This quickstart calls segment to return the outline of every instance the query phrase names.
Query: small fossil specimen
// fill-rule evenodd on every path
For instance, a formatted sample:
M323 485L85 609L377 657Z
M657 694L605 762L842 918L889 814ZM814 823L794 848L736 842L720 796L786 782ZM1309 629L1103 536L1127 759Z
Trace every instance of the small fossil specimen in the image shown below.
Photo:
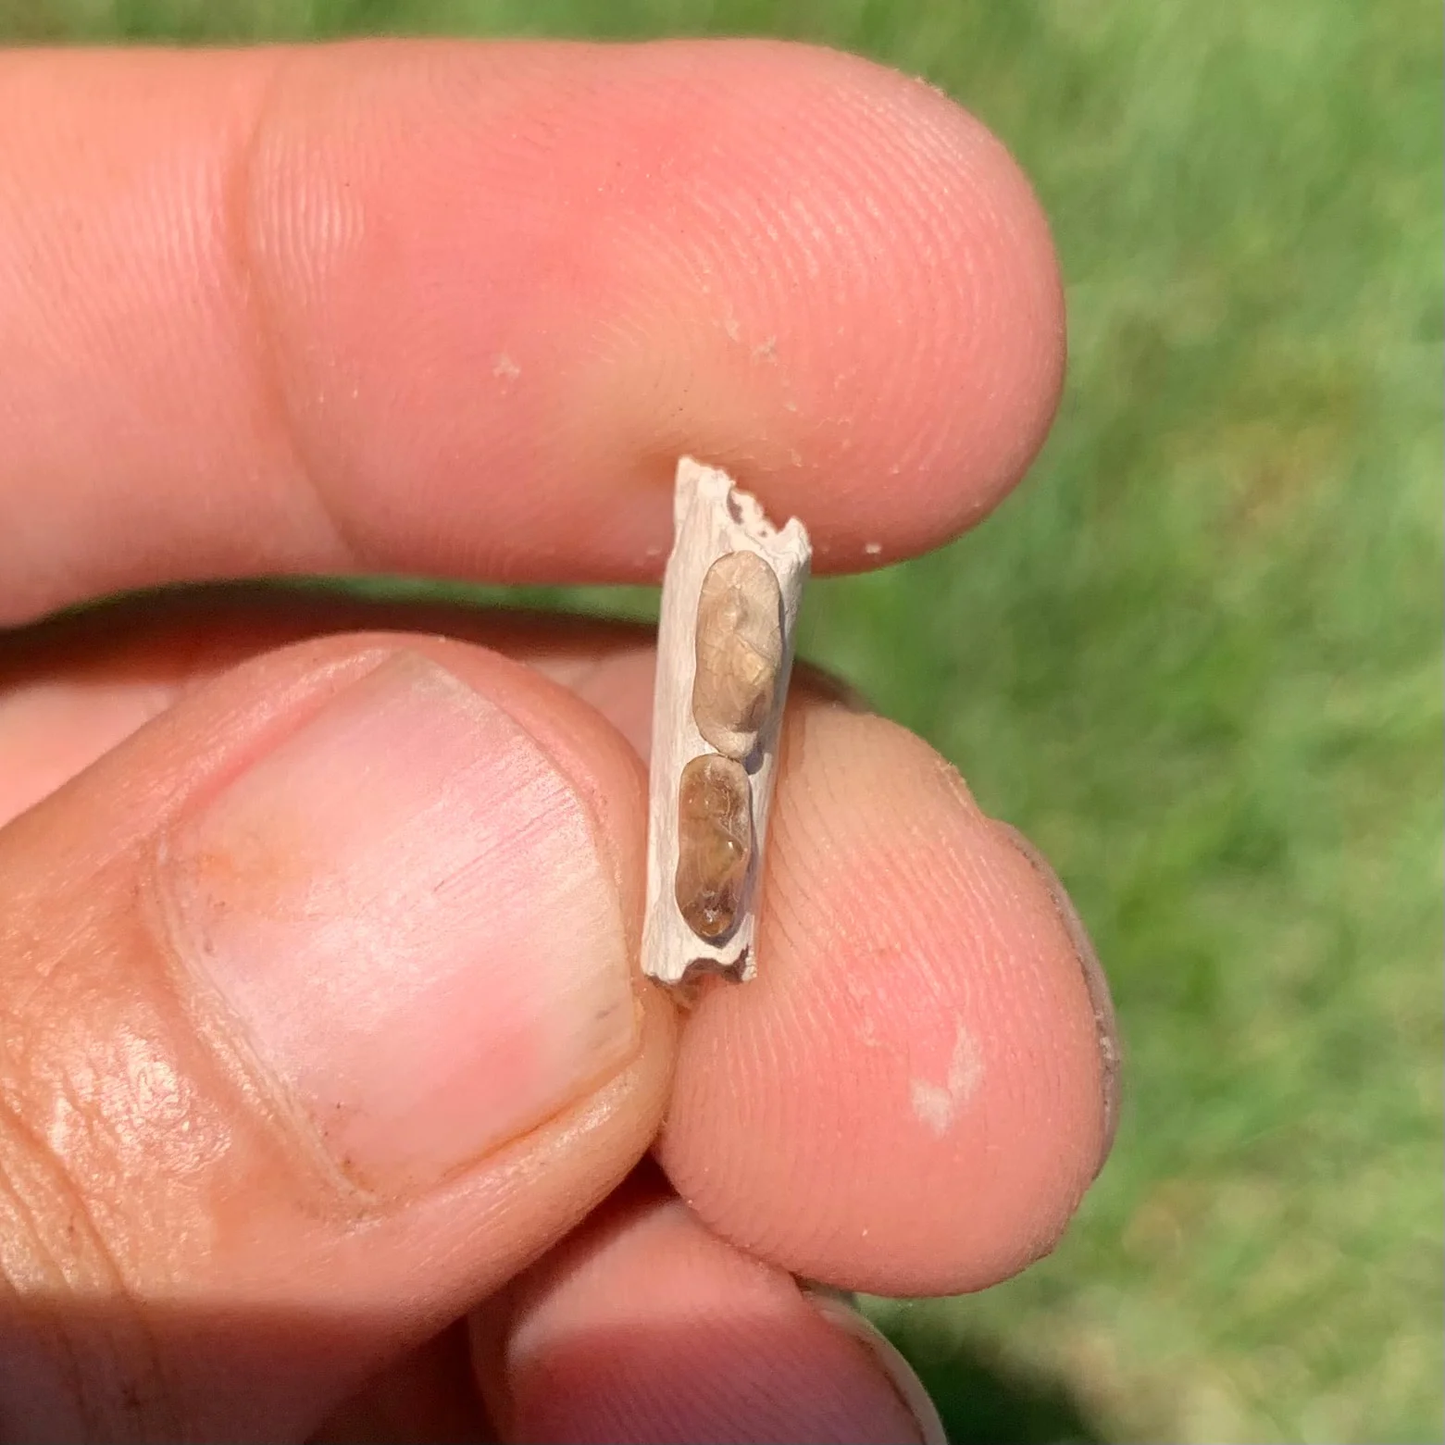
M711 940L726 936L735 924L753 848L749 779L740 762L717 754L705 754L690 760L681 773L678 802L678 861L675 879L675 895L679 910L693 931L701 938Z
M697 611L692 709L697 729L705 741L729 758L744 760L754 751L759 728L771 713L782 650L781 595L776 574L766 561L752 551L735 551L716 559L703 578Z
M643 972L688 994L697 975L710 973L741 981L755 973L756 907L797 616L811 555L807 532L797 518L775 528L755 498L735 488L726 473L683 458L678 465L674 503L675 536L662 591L650 772L647 902L643 942Z

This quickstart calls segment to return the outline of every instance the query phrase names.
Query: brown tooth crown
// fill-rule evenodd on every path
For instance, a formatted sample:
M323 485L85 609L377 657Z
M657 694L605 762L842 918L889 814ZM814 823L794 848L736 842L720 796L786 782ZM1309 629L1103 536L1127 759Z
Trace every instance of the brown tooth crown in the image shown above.
M704 577L699 598L695 637L696 662L691 706L695 723L703 740L729 758L743 761L755 750L759 730L771 713L783 650L781 591L776 574L765 560L751 551L736 551L717 558Z
M727 935L736 922L753 848L750 784L741 763L714 753L693 758L684 768L679 783L678 848L675 895L679 909L691 929L701 938L712 940Z

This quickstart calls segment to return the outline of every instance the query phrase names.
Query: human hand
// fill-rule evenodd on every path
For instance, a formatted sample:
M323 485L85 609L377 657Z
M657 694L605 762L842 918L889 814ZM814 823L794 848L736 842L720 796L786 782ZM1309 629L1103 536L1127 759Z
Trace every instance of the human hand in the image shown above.
M711 992L687 1023L637 973L652 654L632 629L243 589L155 596L35 626L42 613L123 587L294 571L405 571L506 581L655 580L669 539L671 465L683 451L725 464L778 515L805 518L824 572L925 551L985 513L1017 479L1046 432L1063 368L1060 296L1045 226L1013 164L979 126L930 89L844 56L752 43L624 48L380 44L285 52L8 54L0 75L0 623L0 879L0 1250L12 1292L0 1313L0 1436L19 1439L138 1438L632 1440L889 1440L921 1437L880 1364L794 1281L909 1295L984 1288L1049 1249L1107 1152L1114 1112L1112 1019L1096 963L1055 881L926 745L801 672L786 724L755 983Z

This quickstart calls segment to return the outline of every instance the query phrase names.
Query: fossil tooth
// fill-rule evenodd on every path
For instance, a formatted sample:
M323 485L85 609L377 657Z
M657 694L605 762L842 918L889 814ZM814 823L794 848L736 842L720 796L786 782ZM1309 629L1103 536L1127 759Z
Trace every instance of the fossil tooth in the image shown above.
M713 753L693 758L683 769L679 785L678 814L678 859L674 890L679 910L691 929L701 938L711 940L725 936L735 925L753 849L750 785L746 772L739 762Z
M776 573L764 559L752 551L740 550L721 555L708 569L701 586L695 631L695 667L691 710L702 738L727 757L743 761L755 750L759 730L771 711L783 649L781 621L782 598Z

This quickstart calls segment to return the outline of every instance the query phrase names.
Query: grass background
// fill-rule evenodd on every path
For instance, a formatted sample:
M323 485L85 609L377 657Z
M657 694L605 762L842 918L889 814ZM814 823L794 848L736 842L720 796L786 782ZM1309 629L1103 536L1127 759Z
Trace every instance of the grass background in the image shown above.
M1442 273L1440 13L1425 0L1112 0L0 0L0 38L253 38L396 30L593 35L776 33L857 49L932 79L987 120L1030 171L1053 220L1070 292L1072 380L1054 435L1027 488L979 532L937 555L865 578L817 585L804 650L849 678L960 764L987 808L1020 824L1048 850L1073 890L1113 977L1128 1056L1128 1104L1114 1158L1061 1250L1016 1281L980 1297L875 1307L937 1393L955 1441L1420 1441L1441 1439L1441 500ZM591 592L562 599L575 606L617 604Z

